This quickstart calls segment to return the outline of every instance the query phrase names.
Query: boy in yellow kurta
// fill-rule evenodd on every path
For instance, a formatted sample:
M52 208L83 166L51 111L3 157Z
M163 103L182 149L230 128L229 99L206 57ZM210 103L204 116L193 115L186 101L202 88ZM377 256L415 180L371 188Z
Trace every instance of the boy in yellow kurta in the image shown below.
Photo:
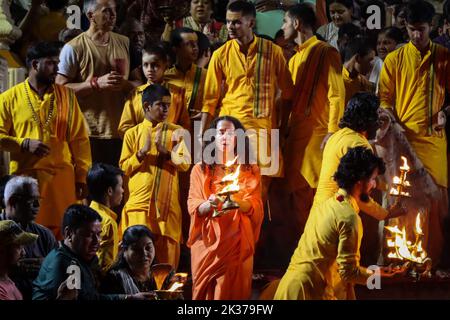
M252 29L255 24L256 11L253 4L245 1L235 1L228 6L227 13L227 24L230 40L213 53L207 72L202 113L202 133L211 119L216 113L216 109L220 108L219 116L229 115L237 118L242 124L246 130L253 129L257 132L254 136L270 148L271 142L270 130L278 127L275 115L275 102L277 94L281 90L281 96L286 108L292 95L292 83L282 49L270 41L259 37L254 34ZM272 159L262 152L258 152L257 157L262 176L275 175L279 172L272 163L280 159ZM268 184L267 180L263 178L263 202L267 192ZM251 138L253 151L258 150L255 140ZM268 136L260 134L261 129L267 130Z
M87 177L87 183L90 197L92 200L90 206L93 209L102 217L102 227L100 245L97 255L99 262L99 267L104 274L111 268L117 257L119 246L119 235L117 221L117 214L111 209L120 205L123 197L123 171L111 165L99 163L95 163L89 171Z
M450 87L450 55L447 49L430 41L429 36L434 9L432 5L425 1L417 1L407 4L407 28L411 41L404 46L388 54L385 59L379 82L379 94L381 106L393 114L401 126L405 129L404 133L415 152L440 189L440 199L430 199L430 205L428 209L430 230L427 251L434 264L438 264L443 246L443 222L448 213L447 178L447 140L444 130L440 129L445 123L445 114L441 109L444 105L445 93Z
M318 40L313 31L316 20L314 11L308 4L300 4L292 7L287 10L282 28L286 39L293 40L298 44L297 52L289 62L289 68L296 89L290 118L289 133L285 148L285 155L287 186L292 199L291 210L297 214L299 233L304 228L313 201L314 189L317 188L322 160L322 149L330 135L339 129L338 124L344 110L345 89L342 77L342 67L338 51L325 42Z
M360 284L365 285L372 272L359 265L360 255L359 251L362 235L362 223L359 214L359 199L368 197L369 191L376 186L376 175L383 173L385 169L382 159L375 156L369 148L357 147L349 150L342 158L335 174L335 178L340 188L334 196L312 210L303 234L293 255L289 267L279 284L274 299L283 300L316 300L341 298L346 299L355 299L353 284ZM336 286L347 287L346 297L335 297L334 290ZM391 276L394 274L386 274L381 269L380 276Z
M372 48L368 38L363 37L359 37L354 39L347 44L344 49L344 64L342 72L346 93L345 94L345 107L353 95L359 92L375 92L375 86L364 76L369 73L372 68L373 61L375 57L375 50Z
M194 30L187 28L180 28L173 31L171 35L171 45L174 49L176 54L176 62L174 66L166 71L164 75L165 80L169 83L182 88L185 90L185 105L191 117L195 117L202 110L203 104L203 98L206 75L206 70L194 64L197 60L199 52L198 45L198 37Z
M190 126L189 114L185 106L185 90L175 85L165 82L164 77L164 73L168 67L167 54L161 46L155 45L148 45L143 49L142 56L142 66L144 74L147 79L147 83L136 88L131 93L125 104L118 128L119 135L123 137L126 131L140 123L144 120L144 113L142 105L142 95L144 90L151 84L160 84L168 88L170 92L171 100L167 121L174 124L178 124L189 130Z
M86 174L91 162L90 146L85 122L76 98L72 90L54 83L56 77L59 49L54 44L42 42L30 48L27 55L27 62L29 69L29 78L0 95L0 149L11 153L10 174L32 176L38 180L42 201L36 222L45 226L52 230L57 238L62 239L60 226L65 209L79 199L83 199L86 195Z
M183 130L180 127L165 121L169 112L170 93L164 86L153 84L145 89L142 96L145 117L144 121L126 132L120 163L121 168L129 178L129 188L130 196L122 212L121 231L130 226L140 224L147 226L156 236L155 246L156 252L156 257L160 263L169 263L176 268L179 260L181 236L181 210L179 202L178 171L187 171L190 165L190 155L185 144L177 130Z

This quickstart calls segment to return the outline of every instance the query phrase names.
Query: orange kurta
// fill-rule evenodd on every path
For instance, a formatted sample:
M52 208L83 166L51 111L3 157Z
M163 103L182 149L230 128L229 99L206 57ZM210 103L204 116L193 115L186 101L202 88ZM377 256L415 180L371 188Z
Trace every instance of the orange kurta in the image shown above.
M336 49L321 41L314 36L298 47L298 51L289 62L289 66L296 90L290 122L289 136L287 142L287 148L285 156L286 170L290 186L294 190L300 185L299 181L305 180L311 188L317 188L322 158L321 144L327 133L333 133L339 130L338 123L344 112L345 89L342 74L342 67L339 54Z
M218 182L224 177L224 170L217 166L211 171L207 166L203 172L200 163L193 168L191 175L191 182L188 201L188 206L191 217L191 222L189 238L187 245L191 248L191 263L193 282L193 300L215 300L250 299L251 291L253 264L253 257L263 218L263 209L261 197L260 171L258 167L253 165L249 168L241 168L239 179L240 192L243 199L251 202L251 208L248 212L244 213L239 210L233 210L220 217L212 218L210 214L203 216L199 216L198 211L199 206L221 187Z

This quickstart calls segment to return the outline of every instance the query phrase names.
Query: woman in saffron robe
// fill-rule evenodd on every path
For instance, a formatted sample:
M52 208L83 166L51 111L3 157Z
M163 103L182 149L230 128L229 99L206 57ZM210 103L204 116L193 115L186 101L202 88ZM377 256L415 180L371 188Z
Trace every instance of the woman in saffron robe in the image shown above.
M239 192L233 195L232 199L239 204L239 209L230 210L218 217L212 217L215 208L220 210L224 200L216 194L224 187L219 183L226 173L224 164L228 161L235 159L237 152L237 133L244 128L238 120L228 115L215 119L209 128L215 130L215 134L205 146L205 150L211 150L213 164L201 163L197 164L192 170L188 204L191 221L188 245L191 249L191 261L193 284L193 300L212 300L249 299L251 295L251 288L253 265L253 257L263 217L263 209L261 197L260 171L257 165L249 165L248 157L241 155L238 159L239 164L233 165L233 172L239 166ZM245 140L247 147L249 141Z

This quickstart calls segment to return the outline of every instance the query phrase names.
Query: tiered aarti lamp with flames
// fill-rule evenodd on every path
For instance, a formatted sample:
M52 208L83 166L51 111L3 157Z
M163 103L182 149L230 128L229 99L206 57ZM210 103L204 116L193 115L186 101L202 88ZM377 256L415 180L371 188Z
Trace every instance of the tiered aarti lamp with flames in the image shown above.
M396 260L406 268L409 270L410 275L417 279L423 276L431 276L431 260L422 246L424 234L422 228L422 213L419 211L416 217L415 228L415 242L408 240L405 226L404 225L401 231L398 225L384 227L391 233L391 237L387 237L387 247L391 250L388 254L388 259ZM410 168L408 165L406 157L402 156L403 164L400 168L400 177L395 176L393 179L393 186L390 191L390 195L396 197L396 204L400 199L402 197L412 197L408 191L411 186L410 182L406 179Z
M239 179L240 165L237 166L234 173L232 169L237 159L237 156L235 159L227 162L225 166L225 175L222 179L220 183L224 186L222 190L216 194L221 197L225 197L221 210L215 209L212 215L213 218L221 216L230 210L238 209L239 205L231 199L231 195L232 195L240 191L239 183Z
M394 176L393 181L393 186L390 191L390 195L392 196L401 197L410 197L410 193L406 190L411 186L408 180L406 180L408 172L410 171L410 167L408 165L406 157L402 156L401 158L403 161L403 165L399 167L400 171L400 177L396 176ZM398 201L398 197L396 201Z
M161 263L163 264L156 264L152 266L152 273L156 283L157 290L155 290L156 295L158 300L184 300L182 288L187 280L187 273L176 273L173 277L177 280L171 284L168 290L162 289L167 278L174 268L169 264Z

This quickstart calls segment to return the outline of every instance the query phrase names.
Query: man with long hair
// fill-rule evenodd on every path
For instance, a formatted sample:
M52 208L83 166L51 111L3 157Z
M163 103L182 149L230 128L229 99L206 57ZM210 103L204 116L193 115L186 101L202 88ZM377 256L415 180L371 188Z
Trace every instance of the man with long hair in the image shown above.
M376 176L384 173L385 167L383 160L374 155L370 149L360 146L351 149L342 157L334 177L339 187L337 193L321 205L314 207L310 214L305 230L293 255L289 267L279 284L274 299L285 300L301 300L344 299L355 299L353 284L364 284L373 272L359 265L360 255L359 251L362 235L362 223L359 214L359 203L368 199L370 191L376 186ZM335 297L334 290L337 285L348 287L345 296ZM387 273L380 269L380 276L391 276L396 273Z

